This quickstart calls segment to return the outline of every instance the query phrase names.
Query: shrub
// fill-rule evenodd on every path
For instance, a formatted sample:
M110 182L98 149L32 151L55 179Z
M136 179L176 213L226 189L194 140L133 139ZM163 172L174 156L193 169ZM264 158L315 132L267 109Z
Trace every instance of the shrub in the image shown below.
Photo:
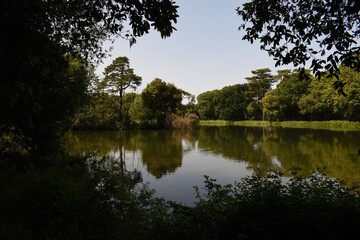
M295 175L289 179L283 179L280 173L271 172L266 175L257 174L243 178L233 185L220 186L216 181L206 176L205 185L206 194L201 195L197 187L198 202L192 210L191 215L192 236L196 239L314 239L355 239L360 233L360 199L359 188L349 188L341 181L327 177L323 173L316 172L306 177Z
M180 117L174 114L172 116L172 127L176 129L194 129L199 127L199 117L195 114L191 113L187 113L184 117Z
M258 173L242 178L234 184L223 185L217 184L216 180L205 176L205 192L201 193L197 187L196 204L192 207L181 205L174 202L167 202L162 198L155 198L152 191L145 185L138 185L141 178L138 172L129 172L124 169L121 162L107 158L98 158L91 155L81 159L69 157L48 168L32 168L12 175L4 173L4 169L0 168L0 236L5 239L356 239L360 233L360 195L358 187L348 187L341 181L327 177L318 171L308 176L301 176L295 173L290 179L284 179L280 173L272 172L265 174Z

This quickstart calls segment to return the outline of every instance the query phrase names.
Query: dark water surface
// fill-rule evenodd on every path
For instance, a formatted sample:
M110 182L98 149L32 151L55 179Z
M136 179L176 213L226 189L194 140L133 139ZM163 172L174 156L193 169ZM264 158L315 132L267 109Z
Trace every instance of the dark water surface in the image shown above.
M360 181L360 156L357 155L360 148L360 132L350 132L305 129L240 127L232 126L230 127L203 127L197 130L187 131L155 130L133 131L125 131L121 132L109 131L73 132L66 135L66 146L69 152L74 155L83 155L95 150L100 155L106 155L116 159L124 159L127 170L136 169L142 173L143 181L149 183L150 188L156 189L156 196L163 196L167 199L189 204L194 201L195 193L193 186L203 187L204 174L216 179L223 184L232 183L240 178L253 173L254 169L268 170L277 169L287 175L289 170L295 167L299 167L307 173L318 167L326 167L328 175L345 180L349 182Z

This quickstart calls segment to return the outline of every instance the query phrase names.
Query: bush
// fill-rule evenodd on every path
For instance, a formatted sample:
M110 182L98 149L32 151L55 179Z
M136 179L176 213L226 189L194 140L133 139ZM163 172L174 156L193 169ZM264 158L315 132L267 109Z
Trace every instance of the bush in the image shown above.
M100 159L93 156L82 158L74 158L66 157L54 165L47 168L36 168L32 167L12 175L4 174L5 169L0 169L0 239L74 239L78 240L85 239L144 239L151 234L157 234L159 222L165 221L167 206L163 199L151 197L154 191L150 190L145 186L141 187L136 186L141 178L138 172L131 172L124 170L119 162L104 158Z
M289 179L284 179L280 173L272 172L264 175L259 173L241 179L234 184L224 185L217 184L216 180L205 176L205 192L201 193L197 186L196 204L192 207L185 206L172 202L167 202L162 198L153 197L154 192L145 185L140 185L141 177L138 172L127 172L121 162L107 158L98 158L91 155L81 159L68 157L57 164L46 168L31 168L11 175L0 168L0 236L5 239L356 239L360 233L360 195L358 187L348 187L341 181L326 177L323 173L315 172L309 176L301 176L296 173Z
M176 129L194 129L199 127L199 118L196 114L190 113L188 114L187 112L184 117L180 117L174 114L172 116L172 127Z
M205 186L206 194L202 195L198 192L198 201L191 213L191 235L196 239L311 239L355 239L360 233L360 201L359 188L348 188L341 181L326 177L323 173L315 172L311 176L303 177L296 174L290 179L284 180L279 173L271 172L264 176L260 174L243 178L237 184L222 186L216 183L216 180L206 177Z

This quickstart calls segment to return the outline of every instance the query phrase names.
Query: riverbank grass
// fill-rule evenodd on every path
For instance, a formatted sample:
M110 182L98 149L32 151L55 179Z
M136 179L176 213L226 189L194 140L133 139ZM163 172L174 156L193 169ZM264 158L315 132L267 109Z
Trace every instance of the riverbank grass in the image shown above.
M360 122L340 121L285 121L281 122L259 121L237 121L215 120L201 120L199 124L201 126L233 126L256 127L272 127L295 128L303 128L320 129L339 130L343 131L348 130L360 130Z

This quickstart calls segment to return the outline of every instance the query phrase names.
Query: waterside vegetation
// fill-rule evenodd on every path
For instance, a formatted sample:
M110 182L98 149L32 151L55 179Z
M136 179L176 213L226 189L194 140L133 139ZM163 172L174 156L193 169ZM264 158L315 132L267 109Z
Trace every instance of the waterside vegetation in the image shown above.
M356 187L352 188L316 172L306 178L296 174L284 183L280 174L256 175L245 178L232 186L221 186L208 177L205 182L206 196L199 195L196 207L187 207L152 196L153 191L139 185L141 178L137 172L126 171L121 162L87 155L79 158L68 155L62 147L61 138L66 129L78 127L111 128L122 129L132 125L164 127L169 125L173 113L194 119L190 113L197 113L191 95L157 78L148 85L140 97L125 90L139 86L141 80L128 65L125 58L121 58L124 70L110 67L103 86L94 74L94 65L108 53L102 47L104 42L121 37L134 44L137 38L149 33L152 28L163 38L168 37L174 32L178 16L178 7L173 0L117 1L80 0L76 1L2 0L0 24L4 33L0 39L0 70L1 74L0 89L0 235L3 239L232 239L305 239L309 238L356 239L360 230L360 197ZM266 69L254 71L254 76L248 78L249 87L239 86L233 98L220 98L221 105L207 107L218 110L216 118L199 115L201 119L250 120L268 119L274 121L291 120L299 114L308 120L360 120L359 84L358 7L355 0L339 3L332 1L291 1L283 6L277 1L250 1L237 10L243 20L250 24L244 39L252 42L258 39L258 30L266 29L277 34L260 36L266 50L268 44L281 51L267 50L280 65L292 62L296 66L304 66L310 55L319 54L328 60L313 59L311 66L317 76L324 76L331 84L318 84L313 81L296 81L300 86L288 95L281 91L268 93L273 79ZM286 78L299 80L308 75L302 70L284 77L282 84ZM319 51L306 48L315 39L322 39ZM181 106L185 96L190 97L188 108ZM242 108L222 109L218 106L234 106L234 102ZM332 80L336 89L344 99L333 94ZM111 75L115 69L121 78L114 80ZM294 48L277 47L285 42ZM282 108L284 102L293 104ZM261 26L270 22L268 29ZM310 85L310 90L301 86Z
M8 170L1 169L1 190L0 209L2 213L0 217L1 226L0 233L4 239L174 239L287 239L307 239L311 238L328 239L355 239L360 233L360 194L358 186L349 187L339 180L327 177L320 171L316 171L309 175L303 175L294 169L291 177L284 180L280 172L258 173L242 178L233 184L222 185L205 175L204 191L200 191L200 186L194 188L197 192L195 205L191 207L154 197L154 191L141 184L141 174L135 171L126 171L120 162L105 158L100 159L90 155L85 158L69 159L45 169L32 168L12 176Z
M360 130L360 122L342 121L338 120L328 121L284 121L280 122L266 121L237 121L215 120L201 120L199 123L200 126L233 126L256 127L272 127L295 128L318 129L323 129L337 131L347 131L356 130L356 131Z
M107 74L104 79L93 81L87 102L84 107L79 109L72 119L72 128L83 130L150 128L178 128L186 129L199 127L198 120L202 120L201 125L211 125L270 126L331 129L358 129L357 123L360 119L360 96L359 73L349 68L341 67L342 71L339 77L345 84L340 93L333 87L334 77L328 74L322 80L318 80L307 70L302 77L297 70L281 70L276 74L272 74L270 69L266 68L252 71L253 76L246 78L247 83L228 86L199 94L196 101L193 95L177 87L158 78L154 79L140 94L133 92L124 92L130 86L134 88L140 84L140 79L133 72L126 57L118 57L107 69L114 69L119 62L126 65L127 72L118 73L114 76L107 72L118 81L119 86L110 88ZM136 80L136 86L128 83ZM183 123L187 121L187 125L179 123L180 118ZM120 64L120 69L125 68Z

